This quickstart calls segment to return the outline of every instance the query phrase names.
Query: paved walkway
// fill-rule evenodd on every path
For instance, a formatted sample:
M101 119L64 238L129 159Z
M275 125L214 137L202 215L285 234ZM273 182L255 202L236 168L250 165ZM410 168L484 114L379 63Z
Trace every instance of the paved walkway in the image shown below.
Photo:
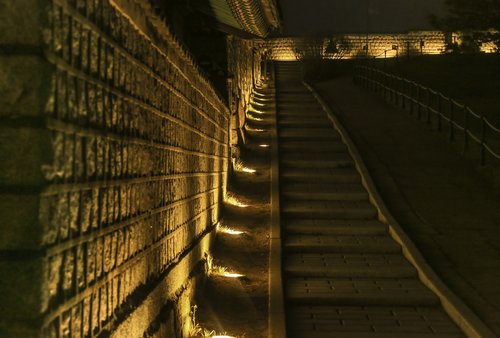
M278 63L277 68L277 80L276 91L280 170L281 224L283 236L283 273L287 329L287 337L307 338L360 337L398 338L403 337L462 337L460 330L445 313L437 296L424 286L420 280L414 267L406 260L401 247L389 234L387 225L381 222L376 208L369 199L353 160L339 133L332 125L325 112L312 94L300 81L300 69L296 63Z
M446 284L500 336L500 193L491 187L475 169L473 164L469 163L456 153L443 137L436 134L404 112L390 106L374 94L353 84L350 78L341 78L316 84L316 88L336 113L356 144L373 178L378 189L392 213L420 249L426 259Z

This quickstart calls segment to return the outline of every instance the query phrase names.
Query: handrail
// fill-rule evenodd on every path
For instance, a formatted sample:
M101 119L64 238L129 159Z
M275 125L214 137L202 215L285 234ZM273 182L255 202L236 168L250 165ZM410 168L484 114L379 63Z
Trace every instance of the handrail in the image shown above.
M424 113L427 124L432 125L433 116L436 121L438 131L443 131L443 125L447 126L449 141L454 143L457 130L463 135L463 153L468 152L470 140L478 144L480 151L480 162L483 167L486 163L486 157L488 153L492 159L500 160L500 128L491 123L484 115L476 114L471 108L452 99L439 92L411 80L394 75L375 68L364 66L355 66L354 81L359 84L376 92L390 102L413 114L415 110L419 121Z

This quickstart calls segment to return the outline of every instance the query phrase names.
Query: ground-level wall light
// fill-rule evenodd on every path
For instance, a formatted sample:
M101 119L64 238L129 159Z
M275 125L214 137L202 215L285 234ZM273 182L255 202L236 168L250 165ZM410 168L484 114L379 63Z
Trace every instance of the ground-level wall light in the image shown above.
M245 167L243 167L242 170L242 172L250 173L254 174L252 173L256 173L256 170L251 168Z
M247 124L245 127L247 131L254 132L263 132L266 130L262 129L258 129L250 127Z
M246 232L237 230L227 227L223 226L218 226L218 231L222 233L235 236L244 234Z
M264 121L264 119L259 117L256 117L252 115L248 114L246 114L247 118L254 121Z
M252 99L252 103L255 99L259 99L257 100L267 102L269 101L273 101L273 98L268 97L267 98L265 94L260 94L254 93L254 97Z
M250 206L244 203L234 196L232 195L227 194L224 199L224 202L231 205L241 208L246 208Z
M256 105L262 107L266 105L264 103L256 102L252 100L251 103L252 105Z
M233 278L235 279L245 277L245 275L232 271L228 270L228 268L223 266L220 266L213 263L213 258L210 254L207 258L207 265L208 269L207 274L209 276L213 275L223 277L229 278Z
M260 144L259 147L264 148L268 148L271 146L268 144Z
M243 164L241 160L234 158L232 159L233 163L233 167L235 171L240 172L248 173L253 174L257 172L257 170L246 166Z
M252 113L255 113L261 115L265 114L265 112L254 108L253 107L248 110L248 111Z
M224 272L221 276L229 278L240 278L245 276L242 274L237 273L233 272Z

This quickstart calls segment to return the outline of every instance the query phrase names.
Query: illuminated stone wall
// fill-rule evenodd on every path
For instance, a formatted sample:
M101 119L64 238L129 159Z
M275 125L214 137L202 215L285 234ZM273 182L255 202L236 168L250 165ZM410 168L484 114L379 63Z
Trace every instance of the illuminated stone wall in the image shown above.
M231 123L231 144L235 146L238 142L238 130L242 129L245 123L245 111L249 108L253 85L259 85L261 80L261 54L258 49L258 44L251 40L245 40L231 35L228 39L228 71L231 77L228 88L229 92L230 109L232 114Z
M391 57L407 55L434 54L439 54L444 52L446 45L444 33L437 31L416 31L405 34L347 34L337 35L323 41L323 50L325 50L331 40L336 41L344 41L347 51L341 58L348 59L360 57L382 58L386 56ZM304 38L282 38L280 39L271 39L266 42L266 47L271 50L270 58L274 60L297 60L297 50L307 43ZM322 57L329 58L334 58L334 54L328 54L325 52ZM397 45L397 50L392 48Z
M3 2L0 23L0 155L0 274L0 337L48 337L147 336L179 336L188 329L181 325L190 309L180 305L182 291L192 284L188 276L208 248L206 238L217 221L226 183L228 159L229 111L210 85L200 74L189 57L146 1L132 0L12 0Z

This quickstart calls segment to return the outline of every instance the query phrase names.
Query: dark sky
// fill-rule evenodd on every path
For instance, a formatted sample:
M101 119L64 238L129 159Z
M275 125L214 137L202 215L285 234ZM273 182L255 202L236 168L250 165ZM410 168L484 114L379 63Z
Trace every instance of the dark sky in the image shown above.
M383 33L390 32L404 32L409 30L432 29L428 21L429 14L444 14L444 0L279 0L285 23L285 32L291 35L299 35L315 33L327 33L340 32L344 33L371 32Z

